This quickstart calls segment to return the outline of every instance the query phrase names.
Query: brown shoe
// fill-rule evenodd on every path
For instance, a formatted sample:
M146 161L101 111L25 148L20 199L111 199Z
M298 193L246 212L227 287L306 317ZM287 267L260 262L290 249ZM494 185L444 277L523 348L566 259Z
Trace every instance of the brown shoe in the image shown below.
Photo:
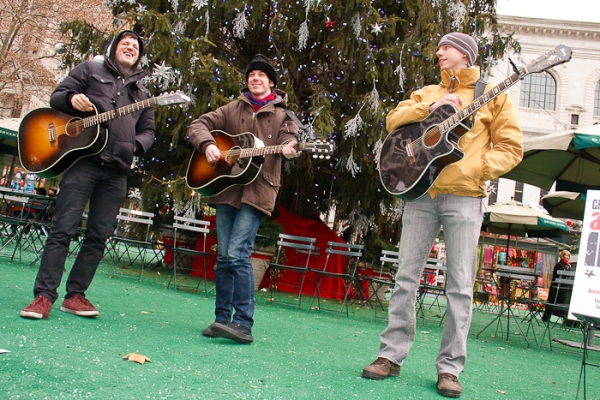
M28 305L28 306L21 310L20 316L24 318L35 319L48 319L49 313L52 307L52 302L45 296L40 295L36 296L32 303Z
M97 310L84 296L80 295L75 295L64 300L60 309L61 311L73 314L84 317L95 317L99 315Z
M364 367L362 376L369 379L378 380L383 379L389 376L395 377L400 375L400 366L396 364L385 358L379 357L375 361L365 368Z
M440 395L447 397L457 398L461 396L462 392L462 387L457 377L451 374L447 373L442 373L438 375L437 389Z

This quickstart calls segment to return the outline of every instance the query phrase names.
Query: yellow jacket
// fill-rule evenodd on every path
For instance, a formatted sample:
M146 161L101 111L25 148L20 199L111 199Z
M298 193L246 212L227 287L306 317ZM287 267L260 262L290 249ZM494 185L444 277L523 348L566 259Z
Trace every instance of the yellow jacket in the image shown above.
M511 170L522 160L523 154L522 134L515 109L510 98L506 93L503 93L477 111L472 129L461 137L457 147L465 153L461 160L447 166L440 174L428 192L433 199L437 194L451 194L459 196L486 197L486 181L494 179ZM408 100L403 101L386 116L386 129L390 132L404 124L423 121L429 114L429 106L448 93L460 95L464 107L473 101L474 93L474 86L480 75L479 66L454 71L448 70L442 71L442 82L438 85L430 85L414 92Z

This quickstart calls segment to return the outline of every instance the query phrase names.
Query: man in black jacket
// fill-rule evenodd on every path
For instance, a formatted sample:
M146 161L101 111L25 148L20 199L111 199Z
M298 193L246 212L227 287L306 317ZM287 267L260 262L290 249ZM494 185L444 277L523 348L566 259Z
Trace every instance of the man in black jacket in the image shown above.
M88 200L90 204L85 239L72 268L66 284L66 295L61 307L61 311L85 317L96 317L99 311L85 298L85 293L92 281L104 251L107 238L116 219L119 209L127 194L127 177L134 155L141 155L150 148L154 140L154 110L150 107L117 118L101 125L102 138L106 138L106 144L102 151L92 156L79 159L62 175L52 227L42 255L40 268L34 286L34 301L19 313L23 318L47 319L52 305L58 298L57 288L60 284L71 239L74 235ZM100 113L117 109L150 98L150 93L139 83L145 74L138 66L143 50L143 43L138 34L132 31L123 31L117 35L110 48L108 57L102 62L87 61L75 67L51 95L50 104L52 108L66 113L89 112L96 110Z

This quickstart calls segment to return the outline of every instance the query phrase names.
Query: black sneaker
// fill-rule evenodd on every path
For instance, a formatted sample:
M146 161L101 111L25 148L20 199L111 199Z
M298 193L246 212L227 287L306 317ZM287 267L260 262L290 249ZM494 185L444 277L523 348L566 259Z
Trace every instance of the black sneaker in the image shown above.
M215 325L216 324L223 325L221 326L226 326L227 324L226 322L216 321L202 331L202 335L204 336L213 338L214 337L218 337L213 333L212 329Z
M236 322L231 322L226 325L219 323L215 323L211 325L211 331L214 337L221 337L231 339L241 344L248 344L253 342L253 338L251 332L251 330L247 328Z

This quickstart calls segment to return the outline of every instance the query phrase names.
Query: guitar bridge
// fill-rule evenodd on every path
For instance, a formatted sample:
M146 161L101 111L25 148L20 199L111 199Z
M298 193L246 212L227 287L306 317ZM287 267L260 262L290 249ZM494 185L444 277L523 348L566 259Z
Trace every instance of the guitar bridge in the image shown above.
M415 158L412 146L412 142L411 139L407 139L406 142L405 149L408 163L410 164L408 165L413 165L415 162Z
M53 122L50 122L48 127L48 131L50 147L55 147L56 141L56 132L55 127Z

